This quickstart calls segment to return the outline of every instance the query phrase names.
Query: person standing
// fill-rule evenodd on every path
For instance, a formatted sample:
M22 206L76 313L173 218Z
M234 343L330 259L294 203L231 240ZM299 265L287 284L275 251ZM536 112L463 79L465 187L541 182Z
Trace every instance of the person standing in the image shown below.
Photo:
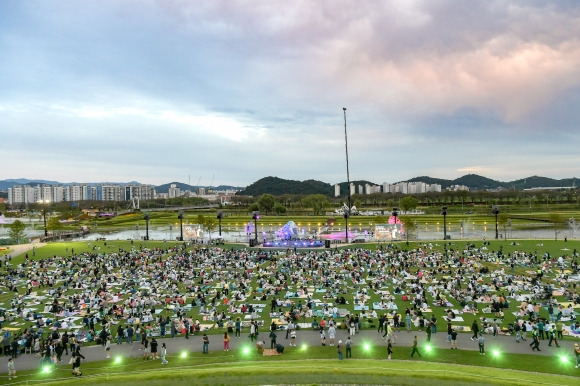
M286 339L288 339L290 334L293 329L294 331L295 326L292 320L291 320L288 325L286 331Z
M290 334L291 339L290 346L292 346L296 347L296 329L293 329Z
M322 346L326 346L326 335L325 331L323 327L321 327L320 330L320 334L321 342Z
M379 319L378 324L377 334L378 333L382 333L384 328L384 325L386 318L384 314L382 314Z
M544 340L544 330L545 324L543 320L544 319L540 319L537 324L538 331L538 335L540 340Z
M416 352L420 358L421 356L421 355L417 347L418 345L418 337L415 335L413 342L412 349L411 357L413 357Z
M493 330L493 338L496 338L498 334L498 328L499 328L498 324L497 319L494 319L493 322L492 326Z
M474 334L473 335L471 338L472 341L478 339L479 328L478 324L476 320L474 320L471 327Z
M152 338L151 343L150 341L151 355L153 360L157 359L159 358L158 353L158 343L155 338Z
M160 335L163 339L164 338L166 334L166 330L167 320L162 316L161 316L159 321L160 327ZM168 318L169 320L169 317Z
M117 327L117 345L122 344L124 338L125 332L125 331L122 325L119 325L118 329Z
M235 338L239 338L241 335L241 321L240 317L238 317L235 322Z
M350 322L350 326L349 324L350 329L349 330L349 334L350 336L354 336L356 333L356 323L354 317L351 317Z
M456 330L457 329L453 329L451 335L451 349L458 349L457 344L457 338L458 334Z
M105 350L107 360L109 357L110 359L110 355L111 343L110 336L107 336L105 344Z
M12 357L11 356L8 360L7 366L8 370L8 380L10 380L13 378L17 378L14 362ZM576 367L578 367L577 365Z
M389 361L392 357L393 350L392 347L392 343L390 339L389 339L387 343L387 347L388 357Z
M533 341L532 342L530 345L532 347L532 351L535 351L536 349L539 351L541 351L539 347L540 342L539 339L539 333L537 327L534 327L532 334Z
M256 337L256 333L257 331L256 326L253 320L252 319L250 326L250 336L252 343Z
M230 337L226 331L224 334L223 341L224 351L229 351L229 345Z
M174 321L171 321L170 328L171 338L174 339L177 333L177 329L175 324Z
M552 346L552 340L558 348L559 347L560 347L557 340L557 334L556 327L553 323L549 332L549 334L550 338L548 346Z
M412 329L412 322L410 313L407 313L405 319L405 323L407 332L410 333Z
M451 341L451 336L453 329L452 325L450 321L448 321L447 328L447 334L446 342L450 343Z
M339 360L343 360L342 344L342 340L339 340L337 347L338 358Z
M346 351L346 358L352 358L352 344L353 344L351 339L349 335L345 343Z
M151 347L150 349L150 344L149 340L145 334L145 339L142 343L144 348L143 351L144 351L144 355L143 359L145 360L149 360L150 358L150 353Z
M76 376L80 376L83 374L80 370L81 360L86 358L81 354L79 349L78 349L73 352L72 360L73 364L73 367L72 374Z
M427 342L430 342L431 338L432 330L431 324L428 322L427 323L426 331L427 337Z
M580 348L577 342L576 344L575 342L574 347L574 352L576 360L576 364L575 368L579 368L580 366Z
M436 334L437 332L437 319L435 315L436 314L432 314L431 321L430 319L431 325L431 329L433 334Z
M329 328L328 329L329 340L330 346L334 346L336 329L335 328L333 323L331 323Z
M209 339L207 335L207 334L204 333L202 340L203 342L203 352L204 354L208 354L209 348Z
M485 339L483 336L484 335L480 335L478 339L478 341L479 351L480 355L485 355L484 345Z
M167 351L166 344L164 343L162 343L161 354L161 364L163 365L168 364L168 361L166 359Z
M269 335L269 336L271 340L271 349L274 349L276 347L277 341L277 335L275 331L273 330L272 330Z

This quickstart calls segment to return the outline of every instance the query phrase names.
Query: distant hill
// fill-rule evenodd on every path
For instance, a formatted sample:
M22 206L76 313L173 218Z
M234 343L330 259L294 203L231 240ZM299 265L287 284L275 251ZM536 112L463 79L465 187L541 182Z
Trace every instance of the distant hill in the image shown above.
M471 190L513 189L518 190L541 187L568 187L577 185L576 178L569 178L560 180L538 176L533 176L509 182L502 182L474 174L468 174L453 180L435 178L427 176L421 176L412 178L406 181L413 182L421 181L430 184L440 184L444 190L452 185L465 185ZM226 185L221 185L216 187L200 186L209 190L237 190L239 195L259 196L266 193L274 195L294 194L298 195L321 194L334 197L334 185L316 180L294 181L270 176L261 179L244 188ZM0 191L5 191L15 185L27 185L34 186L39 184L60 185L81 184L76 182L66 183L44 180L33 180L21 178L0 180ZM158 193L167 193L171 184L176 184L181 190L197 191L199 187L177 182L172 182L154 187ZM130 182L90 182L86 185L109 184L134 185L140 185L140 182L132 181ZM371 185L380 185L364 180L356 180L351 182L355 185L357 195L359 184L364 187L367 183ZM340 188L341 196L347 196L347 182L340 182Z
M506 183L504 183L481 176L474 174L469 174L458 178L452 181L452 185L463 185L467 186L472 190L483 190L496 189L506 187Z
M319 181L313 180L300 181L288 180L270 176L261 179L248 186L243 190L237 193L237 195L258 196L266 193L274 195L294 194L298 195L319 194L329 195L334 193L333 185Z
M15 185L29 185L48 184L52 185L53 184L59 184L61 183L55 181L39 180L31 180L23 178L18 178L20 179L11 179L1 180L0 183L0 190L8 190L6 189L11 188Z

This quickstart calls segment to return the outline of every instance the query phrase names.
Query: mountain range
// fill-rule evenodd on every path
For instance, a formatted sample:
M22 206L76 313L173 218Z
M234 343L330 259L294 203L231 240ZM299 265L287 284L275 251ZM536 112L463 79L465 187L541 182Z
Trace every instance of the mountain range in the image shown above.
M334 185L316 180L308 180L302 181L290 180L270 176L261 179L249 185L245 188L225 185L215 186L194 186L178 182L173 182L155 186L156 191L160 193L167 193L171 184L174 184L182 190L197 191L200 187L209 190L238 190L238 195L258 196L266 193L274 195L294 194L299 195L317 194L334 195ZM452 180L435 178L426 176L415 177L406 181L411 182L424 182L430 184L440 184L443 190L453 185L465 185L471 190L488 190L503 189L520 190L541 187L567 187L576 186L576 178L568 178L559 180L546 177L534 176L507 182L498 181L474 174L469 174ZM4 191L15 185L68 185L76 183L61 183L56 181L40 180L12 179L0 180L0 191ZM355 186L368 184L375 185L379 184L364 180L351 181ZM117 184L128 185L141 184L132 180L131 182L122 183L105 182L108 184ZM347 183L343 181L340 185L341 192L345 192L347 188ZM91 185L103 184L104 182L85 183Z

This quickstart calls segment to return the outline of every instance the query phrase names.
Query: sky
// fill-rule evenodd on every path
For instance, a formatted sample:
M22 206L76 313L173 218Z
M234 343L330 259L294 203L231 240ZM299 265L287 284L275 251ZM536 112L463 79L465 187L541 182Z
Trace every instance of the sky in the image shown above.
M350 180L393 183L419 176L453 179L472 173L505 182L536 175L560 179L580 176L580 1L512 1L244 0L149 0L135 1L22 0L0 2L0 179L26 178L74 182L138 182L158 185L174 181L205 185L246 186L268 175L299 181L313 179L332 184L346 181L345 113Z

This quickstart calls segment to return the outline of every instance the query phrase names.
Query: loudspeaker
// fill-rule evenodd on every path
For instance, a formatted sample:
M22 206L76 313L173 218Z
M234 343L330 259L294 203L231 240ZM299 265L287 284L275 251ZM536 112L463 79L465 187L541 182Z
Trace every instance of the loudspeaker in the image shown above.
M325 240L325 248L330 248L331 244L331 241L329 240Z

